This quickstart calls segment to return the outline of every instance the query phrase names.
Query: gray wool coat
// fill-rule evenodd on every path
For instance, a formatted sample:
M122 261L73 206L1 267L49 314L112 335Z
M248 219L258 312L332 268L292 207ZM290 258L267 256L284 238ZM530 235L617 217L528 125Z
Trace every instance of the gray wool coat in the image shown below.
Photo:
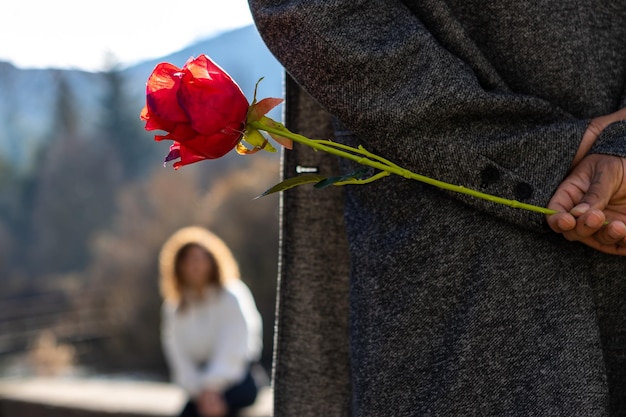
M606 255L549 231L543 216L447 192L399 177L388 177L368 185L319 190L303 187L284 192L282 203L283 222L274 378L276 416L626 416L626 258ZM296 82L288 80L286 121L293 130L315 137L331 137L348 144L359 144L415 172L499 196L545 206L566 174L590 118L626 107L626 2L614 0L523 1L499 0L249 0L260 35ZM317 167L322 173L333 174L354 169L354 164L298 147L284 156L284 177L297 176L298 167ZM590 152L626 156L626 122L617 122L605 129Z

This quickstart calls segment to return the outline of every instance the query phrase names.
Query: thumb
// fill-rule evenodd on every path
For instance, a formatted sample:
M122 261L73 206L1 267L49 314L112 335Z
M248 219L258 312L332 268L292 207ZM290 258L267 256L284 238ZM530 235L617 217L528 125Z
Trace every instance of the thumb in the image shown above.
M598 137L607 126L613 123L621 121L626 119L626 108L622 108L622 109L610 114L594 118L590 122L587 129L592 134Z
M613 113L591 119L584 133L577 152L572 162L571 167L575 167L584 157L588 153L592 146L607 126L618 121L626 120L626 107Z

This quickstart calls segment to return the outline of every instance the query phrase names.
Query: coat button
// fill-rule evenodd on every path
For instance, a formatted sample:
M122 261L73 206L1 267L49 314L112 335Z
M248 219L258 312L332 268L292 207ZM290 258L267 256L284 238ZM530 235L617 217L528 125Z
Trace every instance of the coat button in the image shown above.
M495 167L490 165L483 169L481 173L481 187L485 188L486 187L496 182L500 179L500 174L499 170Z
M513 191L514 195L517 200L526 200L532 197L533 191L533 187L529 184L524 182L520 182L515 186Z

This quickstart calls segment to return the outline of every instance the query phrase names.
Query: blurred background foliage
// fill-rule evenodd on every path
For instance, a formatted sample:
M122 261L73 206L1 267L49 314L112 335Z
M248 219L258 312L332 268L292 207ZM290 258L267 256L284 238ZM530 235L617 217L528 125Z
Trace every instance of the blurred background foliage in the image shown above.
M88 113L98 112L86 126L85 104L78 96L85 91L72 84L73 71L49 70L46 76L53 80L55 93L49 107L52 117L43 139L35 142L26 163L18 161L12 150L27 142L29 136L17 133L8 122L0 133L0 141L8 142L0 156L0 375L70 373L139 375L156 379L167 379L167 371L159 343L160 304L157 259L162 243L176 230L187 225L203 225L221 236L233 250L240 264L244 281L250 286L264 320L264 366L270 368L278 252L278 195L254 198L279 180L279 155L263 153L245 157L232 153L219 160L202 162L176 170L161 164L169 143L155 143L138 116L144 101L141 90L154 63L147 63L140 69L121 69L112 64L106 72L88 75L90 85L98 85L97 101ZM21 70L0 64L0 80L15 86L11 78ZM0 116L14 122L18 119L9 103ZM258 72L271 71L279 79L278 66L257 68ZM208 53L205 43L195 47ZM249 76L231 72L234 78ZM8 100L6 87L0 95Z

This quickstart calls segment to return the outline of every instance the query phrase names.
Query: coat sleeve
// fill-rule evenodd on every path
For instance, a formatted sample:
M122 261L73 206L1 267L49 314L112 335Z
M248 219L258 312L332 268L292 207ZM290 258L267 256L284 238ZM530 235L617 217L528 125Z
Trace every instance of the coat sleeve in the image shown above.
M193 397L199 394L201 386L200 373L189 356L185 354L180 345L179 339L175 337L174 327L175 325L175 308L171 305L164 303L162 307L161 339L164 355L170 370L173 382L177 385L181 387Z
M623 121L613 123L607 127L593 145L590 153L604 154L613 155L621 157L626 157L626 120L621 120ZM620 108L626 108L626 80L623 80L624 90L622 93L622 98L620 104Z
M412 171L444 181L503 197L545 207L552 194L565 176L589 121L577 118L557 106L539 97L512 92L497 80L497 74L487 62L469 63L442 45L413 12L398 0L249 0L257 28L269 48L293 78L327 109L360 138L366 148ZM534 230L543 230L543 216L456 194L451 194L477 209L489 212L506 220ZM595 149L606 153L617 152L615 140L608 140L605 147ZM615 134L624 138L626 130L622 125Z
M225 289L221 307L219 313L219 327L217 333L216 342L211 359L203 371L201 377L201 384L204 389L223 391L232 385L240 381L245 375L249 364L248 353L248 343L249 327L237 297L231 292Z

